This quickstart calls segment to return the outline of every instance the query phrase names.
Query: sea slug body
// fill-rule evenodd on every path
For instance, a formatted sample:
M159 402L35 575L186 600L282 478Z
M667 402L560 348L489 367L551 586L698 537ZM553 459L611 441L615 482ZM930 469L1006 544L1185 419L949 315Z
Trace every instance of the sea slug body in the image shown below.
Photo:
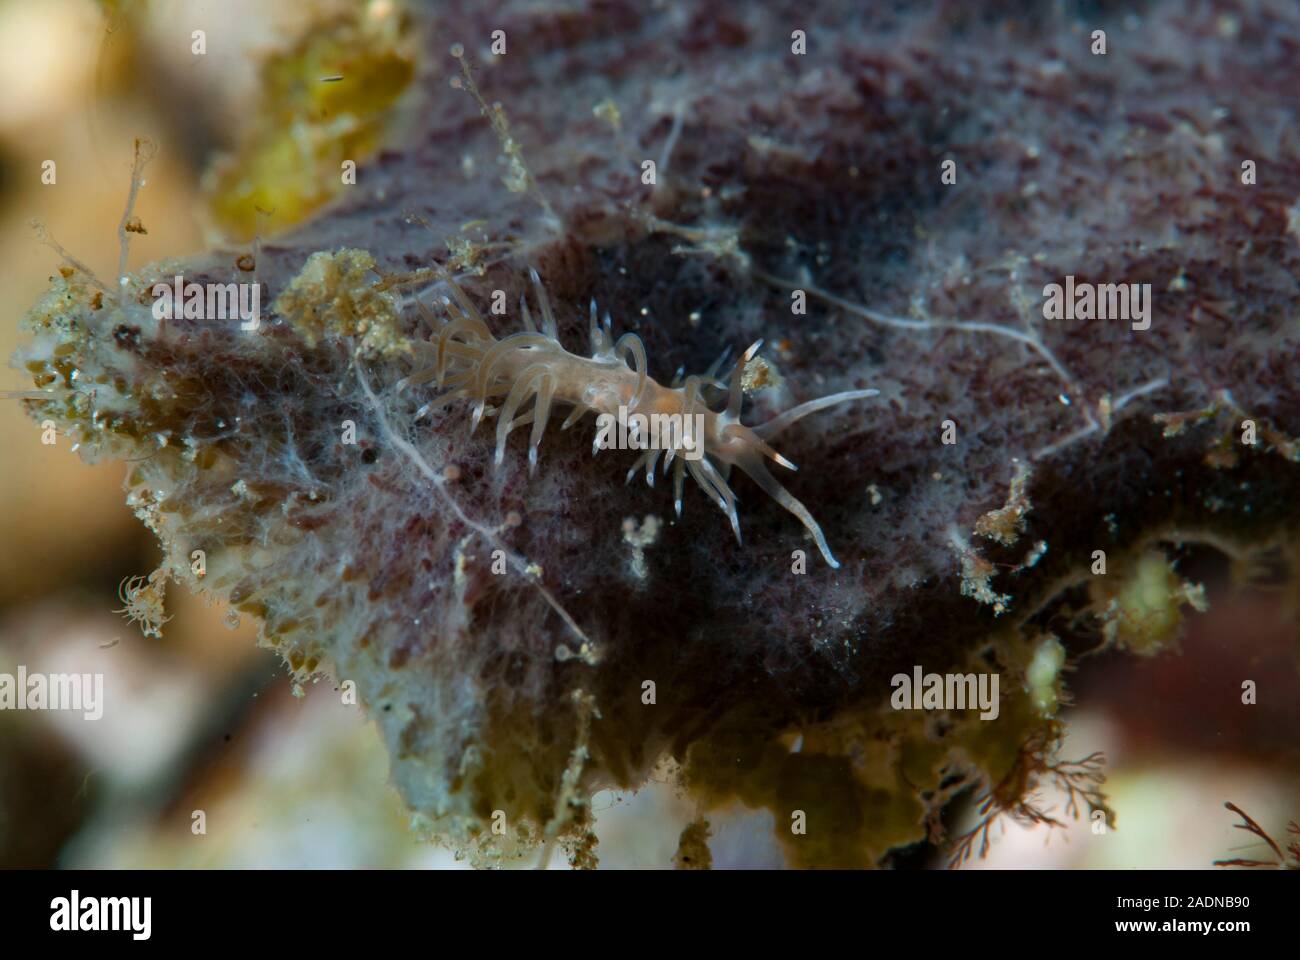
M445 278L452 295L441 300L448 319L421 349L428 363L400 383L404 389L435 381L444 392L420 409L418 417L462 399L472 404L471 432L487 414L497 416L495 463L502 463L507 437L515 428L532 424L529 451L530 472L536 470L539 446L553 406L566 404L572 410L560 428L565 430L593 411L606 425L592 446L595 454L612 422L637 437L651 417L683 425L664 443L651 441L629 472L628 479L643 468L651 486L661 457L665 473L672 465L675 511L681 515L683 483L687 472L723 512L740 540L736 497L729 484L731 467L738 467L807 528L826 562L834 569L839 567L813 514L766 469L765 456L791 470L797 468L768 444L801 417L839 404L878 395L877 389L846 391L803 403L758 426L747 426L740 421L744 369L762 344L754 343L738 360L729 384L715 378L714 371L665 387L648 376L645 347L635 332L613 339L608 312L601 326L594 299L590 315L591 357L569 353L559 342L556 321L546 292L535 270L530 273L542 323L539 331L524 296L519 308L526 329L497 340L473 302L451 276ZM710 390L726 392L726 407L711 411L703 395ZM532 399L532 411L518 413Z

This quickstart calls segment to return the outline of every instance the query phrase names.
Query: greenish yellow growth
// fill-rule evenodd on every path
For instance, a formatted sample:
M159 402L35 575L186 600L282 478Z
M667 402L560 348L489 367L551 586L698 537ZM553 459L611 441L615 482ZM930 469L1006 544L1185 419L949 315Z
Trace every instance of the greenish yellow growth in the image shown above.
M789 865L803 867L857 868L877 865L888 852L926 839L941 840L940 811L957 793L975 783L985 784L1010 809L1041 771L1026 759L1024 744L1049 740L1052 729L1026 691L1009 682L1002 689L998 721L981 721L977 711L901 711L889 709L887 695L842 712L832 720L762 743L741 723L696 742L688 752L685 780L692 794L711 810L737 801L750 808L766 808L772 813ZM989 663L974 657L962 670L988 670ZM795 833L794 813L801 812L805 832ZM1014 673L1021 668L1016 664L1002 664L1003 672Z
M707 819L701 818L689 824L680 834L679 843L673 859L674 866L678 869L689 870L708 870L712 868L712 857L708 842L711 835L710 825Z
M490 252L500 249L504 246L491 243L487 238L487 222L482 220L475 220L461 225L461 236L450 236L446 238L449 255L446 269L482 275L486 272L484 261Z
M1106 642L1143 656L1155 655L1175 639L1182 622L1182 607L1185 603L1200 613L1208 608L1203 586L1182 582L1163 553L1153 550L1140 555L1129 573L1115 580L1098 577L1093 583L1094 595L1103 611Z
M545 827L545 835L549 838L556 838L573 822L586 820L589 813L589 797L581 787L582 772L590 757L589 743L592 721L601 717L593 696L580 688L572 693L571 697L578 714L576 740L561 781L560 790L556 798L554 814Z
M772 389L779 388L785 381L772 363L760 356L756 355L747 362L742 375L742 388L747 395L764 389Z
M262 65L262 98L256 116L235 151L210 168L203 184L209 208L218 225L239 240L298 223L344 189L343 165L346 160L359 165L381 146L396 102L414 78L414 48L407 19L397 4L370 3L315 27L291 48L273 55Z
M1048 634L1039 643L1025 672L1026 687L1035 706L1044 717L1054 717L1059 705L1061 686L1061 671L1065 663L1065 649L1056 636Z
M1027 493L1027 487L1031 472L1028 466L1022 461L1017 460L1014 464L1014 473L1006 503L1003 507L990 511L979 518L974 527L974 533L1008 546L1015 543L1025 528L1025 518L1032 506Z
M967 545L960 548L961 570L961 594L991 607L996 615L1000 615L1010 609L1013 597L1009 594L999 594L992 588L992 579L998 572L998 568Z
M621 114L616 103L611 98L607 98L595 105L592 112L595 117L607 123L616 134L620 134L622 130L622 121Z
M334 253L323 251L313 254L275 302L274 310L294 328L309 347L314 347L324 338L358 338L360 354L367 357L390 357L411 352L410 340L402 334L397 304L392 294L378 290L373 283L375 261L367 251L347 248Z
M92 298L96 291L92 290L85 277L68 267L64 267L41 298L25 315L23 322L28 329L34 332L57 331L76 336L77 326L74 316L78 310L91 306ZM103 300L101 294L98 302L102 308ZM86 336L83 330L80 336Z

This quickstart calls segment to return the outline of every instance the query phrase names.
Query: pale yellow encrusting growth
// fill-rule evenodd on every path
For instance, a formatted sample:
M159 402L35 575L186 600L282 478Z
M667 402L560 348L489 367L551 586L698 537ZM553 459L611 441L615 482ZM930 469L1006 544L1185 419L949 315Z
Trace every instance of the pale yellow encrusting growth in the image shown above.
M289 323L311 348L325 338L357 337L362 356L391 357L409 352L409 344L398 328L397 308L392 294L376 289L363 281L376 266L373 257L365 250L344 249L336 252L322 251L312 254L299 272L275 301L274 310Z

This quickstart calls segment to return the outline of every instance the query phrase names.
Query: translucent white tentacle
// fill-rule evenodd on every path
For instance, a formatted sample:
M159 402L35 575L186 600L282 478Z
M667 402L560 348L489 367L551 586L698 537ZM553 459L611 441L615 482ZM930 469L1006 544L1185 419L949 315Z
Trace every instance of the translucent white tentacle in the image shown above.
M829 566L838 569L840 565L832 554L820 527L805 506L795 498L769 473L761 460L755 458L753 462L738 464L763 490L783 507L798 518L812 536L823 557Z
M880 391L873 389L841 392L801 404L777 416L763 424L751 428L756 435L765 440L772 440L791 425L806 416L841 403L877 396Z
M532 281L542 316L544 334L553 341L558 342L558 333L555 318L545 289L536 270L530 268L530 277Z

